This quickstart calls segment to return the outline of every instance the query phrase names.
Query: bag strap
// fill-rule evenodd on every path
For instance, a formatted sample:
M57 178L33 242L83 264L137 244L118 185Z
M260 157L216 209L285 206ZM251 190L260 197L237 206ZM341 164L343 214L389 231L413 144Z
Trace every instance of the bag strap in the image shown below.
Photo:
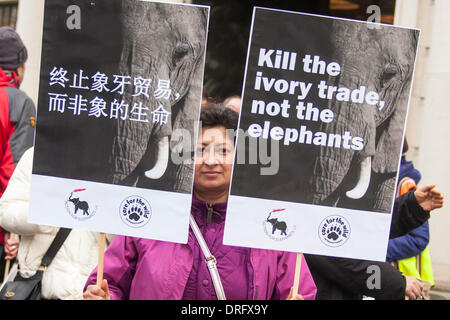
M66 239L71 231L71 229L64 228L60 228L53 241L45 254L43 258L40 266L45 268L49 266L55 256Z
M205 257L208 269L210 273L211 277L215 290L218 300L226 300L226 299L220 276L218 272L216 264L217 262L215 258L211 253L204 239L194 218L191 213L189 221L191 227L195 235Z

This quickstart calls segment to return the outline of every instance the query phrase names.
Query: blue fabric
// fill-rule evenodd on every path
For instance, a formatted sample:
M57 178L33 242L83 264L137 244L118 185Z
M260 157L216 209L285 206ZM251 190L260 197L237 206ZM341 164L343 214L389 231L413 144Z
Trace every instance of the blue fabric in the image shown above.
M395 238L389 240L386 260L389 262L401 260L420 254L425 249L429 242L429 225L428 221L421 226L415 229L409 233L403 236ZM414 166L412 162L406 160L402 155L399 173L399 181L405 177L410 177L418 184L421 179L421 174Z
M411 178L418 184L421 179L421 175L419 171L418 170L414 168L413 163L410 161L406 161L405 157L403 156L402 155L401 162L399 172L399 177L398 179L399 181L405 177L409 177Z
M409 233L401 237L395 238L389 240L387 255L386 260L389 262L402 260L419 254L425 249L429 242L429 226L428 221L421 226L415 229Z

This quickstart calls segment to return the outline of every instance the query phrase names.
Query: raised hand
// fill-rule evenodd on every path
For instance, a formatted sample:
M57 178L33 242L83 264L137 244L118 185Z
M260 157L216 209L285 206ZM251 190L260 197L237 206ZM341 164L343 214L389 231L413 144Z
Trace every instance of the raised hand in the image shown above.
M420 206L426 211L431 211L438 208L442 207L444 203L444 198L441 192L435 188L435 185L425 185L427 186L420 187L414 191L415 198Z

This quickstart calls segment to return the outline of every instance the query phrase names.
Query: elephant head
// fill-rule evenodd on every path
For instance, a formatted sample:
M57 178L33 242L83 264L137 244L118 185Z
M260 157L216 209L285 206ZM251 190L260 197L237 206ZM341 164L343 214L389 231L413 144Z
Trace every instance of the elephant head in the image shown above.
M418 36L418 31L384 26L379 29L371 29L364 23L349 23L345 21L334 21L332 37L332 49L335 54L334 58L340 63L342 72L337 78L329 79L328 84L341 88L357 89L364 85L366 93L373 91L379 94L379 102L375 105L366 101L362 103L330 100L327 107L334 111L334 121L322 125L321 131L342 134L349 131L353 137L361 137L364 142L362 148L348 148L320 147L319 154L314 164L313 177L309 182L313 193L313 203L334 206L347 199L377 198L365 203L371 203L369 210L384 212L390 212L395 181L399 163L399 155L403 139L403 130L413 73Z
M131 83L123 93L123 99L128 106L128 117L127 121L117 120L111 156L113 183L134 185L139 178L159 179L165 174L170 158L170 151L180 151L180 141L171 141L173 131L179 128L188 130L192 140L190 145L194 146L194 122L198 120L201 101L202 80L203 74L202 65L204 57L207 22L207 12L204 7L184 6L162 3L155 3L132 0L122 0L121 5L121 17L123 46L119 68L120 75L138 77L151 82L147 94L137 94L136 83ZM157 112L163 121L154 121L153 112Z

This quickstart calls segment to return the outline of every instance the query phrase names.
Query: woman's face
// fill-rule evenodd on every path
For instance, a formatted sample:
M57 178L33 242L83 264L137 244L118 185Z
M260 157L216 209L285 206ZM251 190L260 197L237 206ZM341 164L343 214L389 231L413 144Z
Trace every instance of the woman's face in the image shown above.
M198 140L197 145L194 181L194 190L198 192L206 192L210 193L215 191L219 194L228 189L230 183L234 151L234 142L227 136L225 127L221 126L203 127L202 132Z

